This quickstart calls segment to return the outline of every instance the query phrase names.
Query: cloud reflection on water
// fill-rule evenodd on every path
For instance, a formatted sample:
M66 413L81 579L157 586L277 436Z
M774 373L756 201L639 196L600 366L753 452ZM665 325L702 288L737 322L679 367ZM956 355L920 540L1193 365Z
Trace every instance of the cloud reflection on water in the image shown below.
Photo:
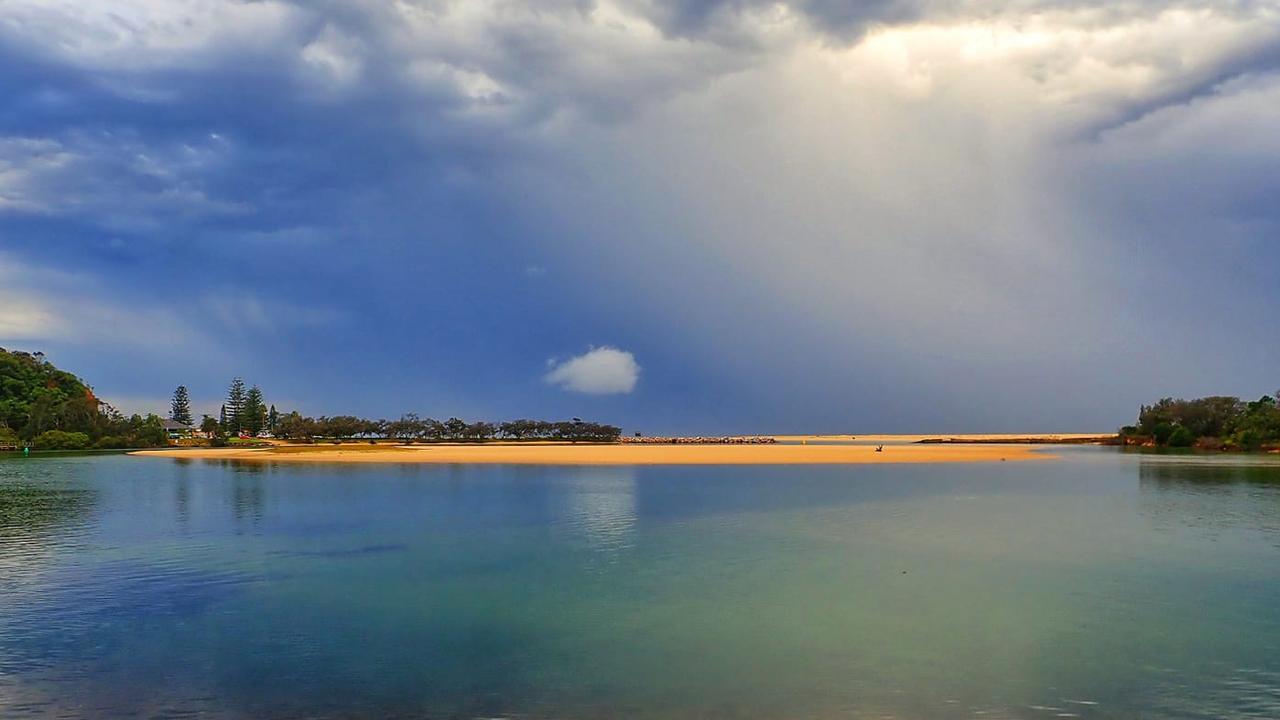
M582 538L593 551L609 561L616 560L617 555L633 546L637 523L636 467L595 467L570 470L567 475L568 491L564 497L565 523L572 532Z

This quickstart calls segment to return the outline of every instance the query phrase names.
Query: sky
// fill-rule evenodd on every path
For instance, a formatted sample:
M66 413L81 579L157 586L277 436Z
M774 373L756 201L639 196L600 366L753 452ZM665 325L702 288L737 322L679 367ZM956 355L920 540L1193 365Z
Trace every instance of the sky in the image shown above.
M189 385L197 411L213 412L233 375L262 386L270 403L306 413L501 419L585 417L647 432L996 432L1107 431L1133 420L1139 404L1165 396L1260 395L1280 388L1280 2L837 0L621 0L459 1L0 0L0 347L42 351L124 411L164 412L173 386Z

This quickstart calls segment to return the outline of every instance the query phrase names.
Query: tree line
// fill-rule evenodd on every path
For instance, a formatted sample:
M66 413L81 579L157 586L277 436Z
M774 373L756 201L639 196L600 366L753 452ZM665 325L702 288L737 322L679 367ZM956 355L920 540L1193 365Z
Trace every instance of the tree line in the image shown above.
M409 413L395 420L369 419L343 415L336 416L306 417L295 411L280 416L274 430L275 437L293 440L336 439L393 439L409 442L510 440L515 441L549 440L599 442L617 441L621 435L621 427L579 420L561 421L556 422L524 419L498 423L484 421L470 422L454 417L442 421Z
M274 430L279 415L273 405L267 406L261 388L256 385L247 388L243 378L237 377L230 382L225 400L220 407L219 416L216 420L208 415L204 415L198 427L203 432L213 438L246 435L252 437ZM170 414L170 419L194 427L188 387L180 384L172 394Z
M1120 434L1127 443L1174 447L1199 447L1209 449L1228 449L1253 450L1280 445L1280 390L1273 396L1265 395L1255 401L1244 401L1237 397L1213 396L1189 400L1164 398L1154 404L1140 406L1137 424L1121 427Z
M92 389L76 375L57 368L39 353L0 349L0 446L23 445L38 449L135 448L165 446L170 440L162 418L154 414L126 416L94 395ZM205 415L197 426L217 445L239 435L251 436L268 435L290 440L309 441L320 439L392 439L407 442L513 440L617 441L622 431L616 426L575 420L556 422L522 419L499 423L465 421L455 417L440 421L408 413L395 420L368 419L347 415L308 417L296 412L280 413L266 401L262 389L237 377L231 381L217 418ZM195 426L189 389L184 385L174 389L170 405L169 419L191 426Z
M264 436L297 441L310 441L318 439L392 439L409 442L513 440L549 440L603 442L619 440L621 427L575 419L555 422L526 419L497 423L483 421L469 422L456 417L440 420L408 413L395 420L363 418L351 415L308 417L296 411L281 413L265 402L262 390L256 385L247 388L242 378L236 377L230 382L218 419L205 415L198 428L218 445L235 436L257 437ZM172 394L170 418L192 425L189 392L187 386L179 386Z
M0 445L25 445L38 449L66 449L148 447L166 445L167 437L160 417L154 414L125 416L108 404L98 399L87 385L74 374L58 369L39 352L31 353L0 348Z

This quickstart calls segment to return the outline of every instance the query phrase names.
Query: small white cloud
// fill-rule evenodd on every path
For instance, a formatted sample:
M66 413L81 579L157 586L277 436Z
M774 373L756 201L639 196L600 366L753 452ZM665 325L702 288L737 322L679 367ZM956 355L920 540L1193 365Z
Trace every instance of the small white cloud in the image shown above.
M608 346L597 348L592 348L586 353L558 363L553 362L551 371L544 377L546 381L569 391L591 394L623 394L632 392L638 379L640 368L632 353Z

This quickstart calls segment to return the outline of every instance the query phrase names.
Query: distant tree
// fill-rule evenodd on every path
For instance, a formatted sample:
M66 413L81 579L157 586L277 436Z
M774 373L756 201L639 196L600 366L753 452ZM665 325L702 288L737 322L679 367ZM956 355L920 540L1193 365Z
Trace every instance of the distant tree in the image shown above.
M220 430L225 432L229 429L229 425L226 406L224 403L220 408L219 425Z
M1171 447L1176 447L1180 448L1191 447L1197 438L1186 426L1177 426L1168 437L1167 444Z
M246 392L241 412L241 428L255 437L266 427L267 417L262 391L255 385Z
M226 429L230 432L237 433L244 429L244 418L243 414L246 397L246 390L244 382L240 377L235 377L229 387L225 406L227 418Z
M1232 447L1249 450L1280 445L1280 399L1265 394L1258 401L1244 402L1237 397L1213 396L1191 400L1163 398L1151 406L1141 406L1137 425L1122 428L1122 435L1137 438L1150 438L1156 445L1182 447L1200 444L1209 447Z
M442 424L443 433L445 437L453 439L462 437L467 429L468 425L465 421L455 417L451 417Z
M396 439L407 440L421 437L422 423L416 413L405 413L399 419L384 422L384 431L387 437Z
M498 433L503 437L508 439L521 440L539 437L542 427L545 423L538 421L526 419L519 419L501 423L498 428Z
M134 445L141 447L153 447L167 445L169 440L167 432L163 429L162 419L154 414L149 414L139 423L134 435Z
M428 440L440 440L445 434L444 424L440 421L430 418L422 418L419 422L416 432L416 436L421 439Z
M316 423L312 419L303 417L297 410L280 416L275 433L279 437L294 440L309 440L317 435Z
M184 385L179 385L175 390L172 396L170 417L172 420L190 425L193 423L190 406L190 401L187 387Z
M497 431L497 427L491 423L481 421L468 424L464 432L469 439L480 440L485 440L492 439Z
M317 418L316 423L321 427L320 436L336 438L353 438L366 433L366 421L354 416L333 416Z
M362 425L361 431L361 435L367 438L385 437L387 421L383 420L366 419L361 421Z
M41 434L50 429L61 429L57 411L63 400L53 393L38 391L27 407L27 422L21 433L26 437L31 437Z
M1256 449L1265 444L1280 441L1280 402L1269 396L1262 396L1259 400L1247 403L1244 410L1235 425L1232 439L1240 448L1249 450Z
M1252 429L1245 429L1234 434L1233 439L1236 446L1243 450L1251 451L1260 449L1264 441L1264 437L1258 432Z
M1138 427L1145 434L1155 436L1157 426L1164 425L1185 427L1194 437L1216 437L1228 433L1245 408L1238 397L1212 396L1191 400L1164 398L1151 406L1144 406L1140 409Z
M270 407L267 417L267 428L270 433L275 434L279 420L279 415L273 403Z
M208 434L211 436L217 434L220 429L220 424L217 420L208 415L204 415L200 427L201 432Z

